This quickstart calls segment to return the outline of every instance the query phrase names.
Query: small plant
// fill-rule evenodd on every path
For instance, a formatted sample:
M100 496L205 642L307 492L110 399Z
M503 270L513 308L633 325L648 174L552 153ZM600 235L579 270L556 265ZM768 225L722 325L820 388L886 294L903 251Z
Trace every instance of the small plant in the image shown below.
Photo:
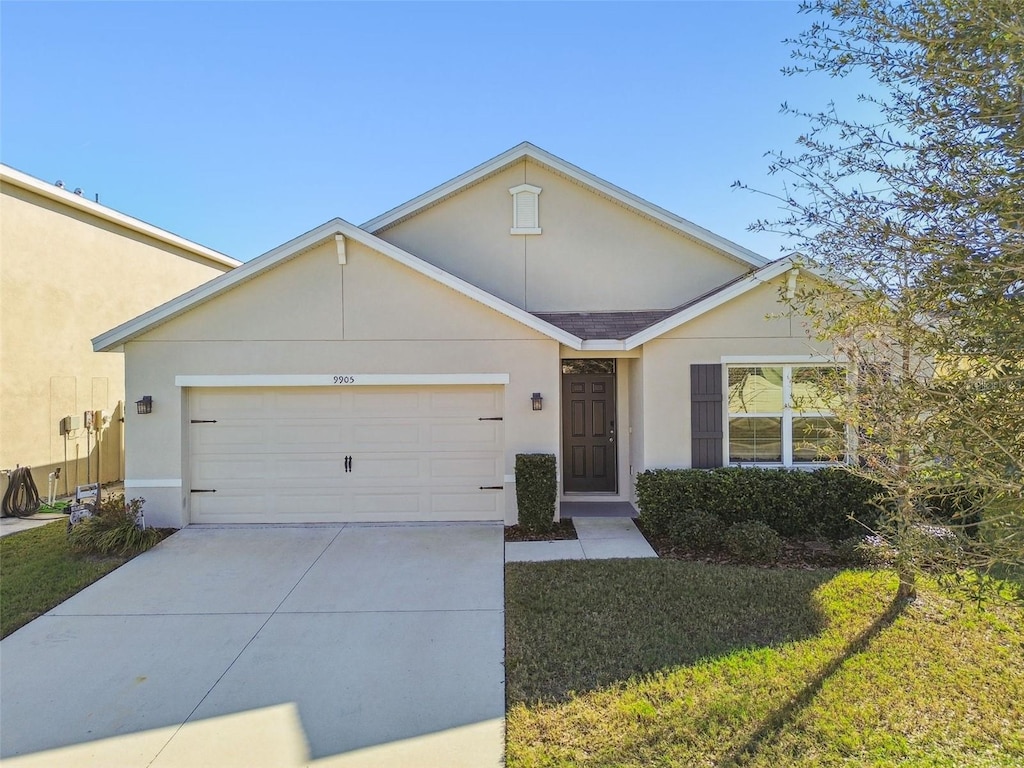
M556 460L553 454L517 454L515 466L516 490L519 524L523 529L532 533L548 533L554 526L554 518L557 492Z
M717 515L701 510L695 510L687 514L674 515L670 522L669 535L674 542L693 549L705 551L718 548L722 544L723 523Z
M83 520L72 527L67 534L71 549L77 552L104 555L130 555L139 553L153 547L160 539L160 533L155 529L143 527L142 510L144 499L136 498L126 502L123 495L109 497L101 502L94 515Z
M745 521L733 525L727 529L723 537L723 543L726 550L740 561L762 563L774 563L779 559L782 549L782 540L776 532L768 525L759 521Z

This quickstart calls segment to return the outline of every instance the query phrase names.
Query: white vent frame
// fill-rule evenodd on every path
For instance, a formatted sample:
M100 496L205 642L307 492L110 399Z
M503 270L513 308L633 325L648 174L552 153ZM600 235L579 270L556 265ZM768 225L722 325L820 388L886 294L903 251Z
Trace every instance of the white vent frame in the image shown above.
M510 188L509 192L512 197L512 203L513 225L510 230L510 235L538 235L542 233L539 216L539 196L542 191L540 187L528 184L522 184Z

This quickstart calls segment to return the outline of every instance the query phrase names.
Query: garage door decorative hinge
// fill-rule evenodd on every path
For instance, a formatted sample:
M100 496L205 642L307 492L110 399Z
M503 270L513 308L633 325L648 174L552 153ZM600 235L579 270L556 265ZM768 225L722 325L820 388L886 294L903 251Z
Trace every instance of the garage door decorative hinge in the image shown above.
M503 486L499 485L495 485L497 486L480 486L479 489L482 490L503 490Z
M206 423L217 423L217 420L213 419L207 420L197 419L193 419L189 422L193 424Z
M503 421L503 417L479 417L478 420L483 421Z
M216 489L191 489L189 493L217 493Z

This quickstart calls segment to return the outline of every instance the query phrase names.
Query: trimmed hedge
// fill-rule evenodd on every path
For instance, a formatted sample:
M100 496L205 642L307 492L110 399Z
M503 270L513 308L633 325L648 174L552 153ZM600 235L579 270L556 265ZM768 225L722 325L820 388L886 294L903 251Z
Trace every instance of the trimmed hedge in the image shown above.
M779 535L770 527L760 521L750 520L732 525L725 533L722 540L724 547L730 554L744 562L759 563L773 563L777 561L782 551L783 542Z
M680 528L676 518L690 516L699 511L716 515L725 527L741 522L758 521L766 524L783 537L821 537L836 541L866 533L863 525L875 528L879 512L870 502L882 490L874 483L842 470L830 468L811 472L753 468L722 468L713 470L686 469L678 470L648 470L637 476L637 494L641 517L654 535L671 535Z
M515 465L516 491L519 525L526 530L535 533L546 533L553 529L557 492L557 480L556 459L553 454L517 454Z

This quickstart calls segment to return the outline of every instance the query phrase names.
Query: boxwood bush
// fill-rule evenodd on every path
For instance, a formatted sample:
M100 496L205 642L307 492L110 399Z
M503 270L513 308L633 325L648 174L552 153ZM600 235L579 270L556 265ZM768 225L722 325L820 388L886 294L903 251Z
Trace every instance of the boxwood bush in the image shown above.
M866 533L865 525L872 528L877 524L878 510L870 501L882 491L876 484L841 469L828 468L811 472L755 468L722 468L711 470L685 469L648 470L637 476L637 493L641 519L652 534L671 536L687 527L677 519L690 516L699 511L717 516L725 527L747 521L761 521L783 537L824 538L835 541Z
M762 563L773 563L777 561L782 551L782 539L771 527L754 519L734 524L725 531L723 538L723 547L732 555L743 562Z
M556 460L554 454L517 454L515 465L516 493L519 525L530 532L539 533L549 532L554 526L554 520L557 490Z

